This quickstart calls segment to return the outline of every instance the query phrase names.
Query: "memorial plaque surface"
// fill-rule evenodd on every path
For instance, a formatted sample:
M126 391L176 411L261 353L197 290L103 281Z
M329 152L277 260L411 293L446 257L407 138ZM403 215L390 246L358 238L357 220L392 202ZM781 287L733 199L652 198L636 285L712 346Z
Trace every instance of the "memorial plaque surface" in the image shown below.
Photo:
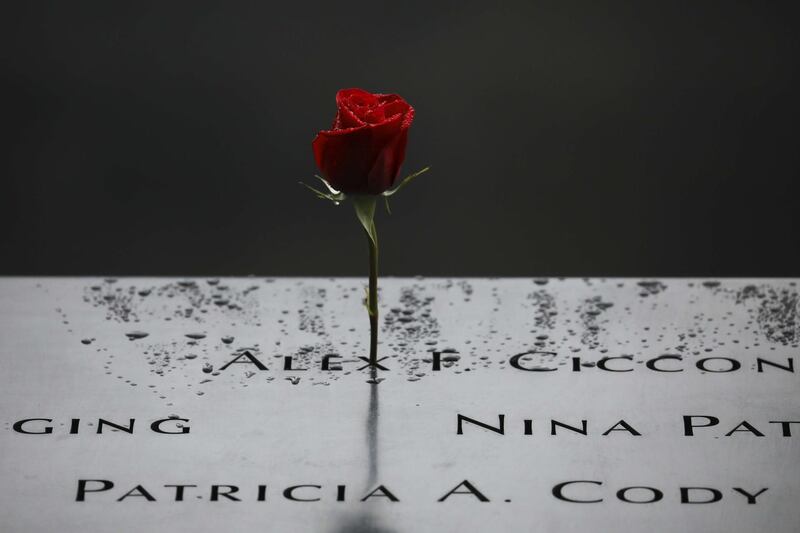
M365 368L369 334L362 279L305 279L0 278L0 414L0 531L141 531L412 532L473 531L662 531L795 532L800 530L800 399L797 368L800 305L796 280L480 279L381 279L381 367Z

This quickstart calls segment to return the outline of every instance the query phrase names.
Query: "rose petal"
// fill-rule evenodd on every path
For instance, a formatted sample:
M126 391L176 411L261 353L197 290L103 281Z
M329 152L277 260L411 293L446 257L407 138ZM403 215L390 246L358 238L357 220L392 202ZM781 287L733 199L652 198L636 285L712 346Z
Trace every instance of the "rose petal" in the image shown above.
M346 193L366 193L366 184L365 179L372 159L369 154L371 134L368 126L333 131L321 131L314 140L312 145L317 165L328 182L335 188Z
M337 112L336 119L334 123L333 130L339 130L362 126L366 124L363 120L358 117L345 107L340 107Z
M340 90L336 95L337 117L331 130L319 132L312 144L316 162L326 180L336 189L351 194L379 194L390 188L394 184L405 156L408 130L414 116L414 109L397 94L373 94L356 88Z

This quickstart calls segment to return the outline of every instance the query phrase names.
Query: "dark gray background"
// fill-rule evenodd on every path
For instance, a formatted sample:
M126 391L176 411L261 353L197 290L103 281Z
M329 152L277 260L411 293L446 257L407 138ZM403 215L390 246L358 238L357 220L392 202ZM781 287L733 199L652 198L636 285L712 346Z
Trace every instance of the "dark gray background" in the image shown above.
M396 198L391 216L378 217L384 275L799 275L798 212L798 19L794 3L603 3L465 2L188 2L128 3L20 2L1 13L2 139L1 274L364 275L367 248L349 204L337 208L315 199L296 183L316 173L309 144L317 131L331 125L336 89L351 86L403 95L417 110L404 172L431 165L433 169Z

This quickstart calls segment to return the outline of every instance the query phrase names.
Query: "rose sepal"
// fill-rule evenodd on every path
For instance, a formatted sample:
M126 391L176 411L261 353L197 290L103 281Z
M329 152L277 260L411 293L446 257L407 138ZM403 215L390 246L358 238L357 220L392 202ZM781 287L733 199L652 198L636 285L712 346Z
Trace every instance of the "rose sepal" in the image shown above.
M301 181L299 183L310 190L320 199L324 199L330 201L336 205L338 205L346 199L346 195L342 192L335 189L322 177L318 175L315 175L326 187L330 193L325 193Z
M344 201L348 196L344 193L335 189L322 176L316 175L314 176L321 181L329 191L328 194L322 191L301 181L299 183L314 193L317 198L327 200L337 205ZM414 179L420 175L428 171L431 167L426 167L407 176L401 180L397 186L379 194L384 197L386 210L391 214L388 198L410 183ZM369 199L372 195L358 195ZM369 234L369 229L365 227ZM372 212L374 213L374 207Z
M383 196L388 198L398 192L415 178L424 173L428 171L430 168L429 166L422 169L403 178L397 186L391 189L385 191L381 193Z

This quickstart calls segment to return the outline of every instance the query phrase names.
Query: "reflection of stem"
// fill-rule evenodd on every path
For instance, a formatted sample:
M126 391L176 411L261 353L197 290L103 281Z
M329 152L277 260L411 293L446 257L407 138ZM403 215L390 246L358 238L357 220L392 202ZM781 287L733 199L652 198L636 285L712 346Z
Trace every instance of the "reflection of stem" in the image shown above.
M370 385L370 395L366 428L368 452L368 471L367 490L372 490L378 476L378 428L379 406L379 389L378 385L374 383ZM370 369L371 375L371 380L375 381L378 369L374 367Z
M372 222L372 230L375 242L367 232L367 238L369 245L369 259L370 263L369 278L368 301L368 309L370 321L370 365L374 368L376 367L378 358L377 350L378 338L378 296L377 292L378 272L378 253L377 238L374 222Z

